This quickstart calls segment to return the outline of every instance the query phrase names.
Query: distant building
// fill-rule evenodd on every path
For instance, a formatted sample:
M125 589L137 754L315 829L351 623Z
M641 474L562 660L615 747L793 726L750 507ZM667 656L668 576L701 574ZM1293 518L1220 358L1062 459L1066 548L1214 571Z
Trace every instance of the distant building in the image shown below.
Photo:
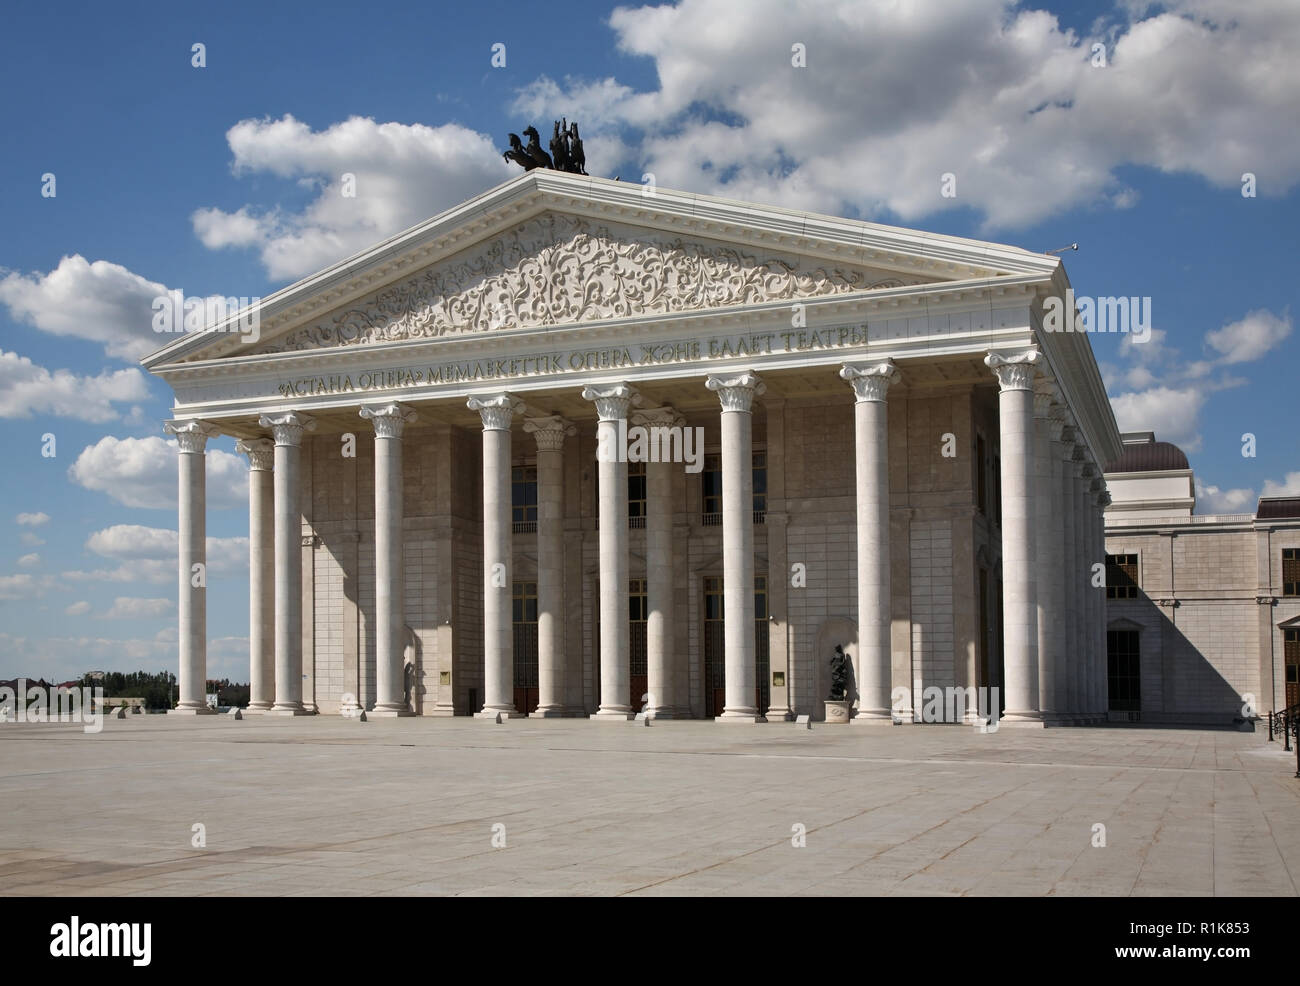
M1254 514L1196 515L1193 472L1183 451L1148 432L1123 434L1123 454L1107 465L1105 479L1112 501L1106 510L1106 590L1108 700L1111 717L1153 723L1220 724L1297 704L1300 661L1300 497L1260 498Z

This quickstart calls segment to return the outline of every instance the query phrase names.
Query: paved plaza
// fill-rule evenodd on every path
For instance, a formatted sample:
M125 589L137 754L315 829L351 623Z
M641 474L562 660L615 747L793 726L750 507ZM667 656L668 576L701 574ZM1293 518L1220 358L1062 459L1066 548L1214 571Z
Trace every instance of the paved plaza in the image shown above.
M107 720L97 736L68 723L0 725L0 895L366 895L373 894L788 895L849 894L958 895L1295 895L1300 867L1300 783L1293 757L1258 733L1124 728L1000 730L991 735L960 726L867 727L779 724L732 726L696 721L614 724L577 721L385 720L141 716ZM1097 824L1104 825L1105 847L1095 847ZM194 847L199 824L207 846Z

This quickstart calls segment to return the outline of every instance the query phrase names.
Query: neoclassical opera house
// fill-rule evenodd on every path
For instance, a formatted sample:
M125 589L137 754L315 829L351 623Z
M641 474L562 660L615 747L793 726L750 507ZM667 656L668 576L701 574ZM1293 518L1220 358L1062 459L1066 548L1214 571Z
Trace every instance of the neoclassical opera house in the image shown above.
M925 690L996 688L1005 723L1081 723L1106 715L1105 591L1089 576L1103 557L1104 466L1122 445L1086 333L1045 331L1043 302L1070 287L1060 259L1019 248L537 169L260 301L257 335L221 326L181 337L143 362L173 388L180 488L180 711L205 712L206 591L191 574L205 556L205 444L214 435L235 436L250 462L251 709L283 714L578 716L625 722L633 714L743 722L822 716L836 644L850 655L854 723L922 720Z

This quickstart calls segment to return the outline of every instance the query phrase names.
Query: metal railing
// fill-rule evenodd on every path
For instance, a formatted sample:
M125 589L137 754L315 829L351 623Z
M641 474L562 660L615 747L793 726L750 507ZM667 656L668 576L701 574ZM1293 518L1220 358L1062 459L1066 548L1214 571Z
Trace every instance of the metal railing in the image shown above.
M1295 777L1300 778L1300 703L1277 712L1269 712L1267 717L1269 725L1269 741L1274 742L1276 733L1280 732L1283 738L1285 752L1292 751L1292 738L1295 737L1295 749L1297 760Z

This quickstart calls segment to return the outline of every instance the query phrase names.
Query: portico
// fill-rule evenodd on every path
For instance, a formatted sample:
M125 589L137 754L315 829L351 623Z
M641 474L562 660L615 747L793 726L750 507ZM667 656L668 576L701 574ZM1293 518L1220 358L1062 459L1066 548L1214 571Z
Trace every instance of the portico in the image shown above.
M821 714L830 652L840 643L853 658L854 723L925 720L917 685L995 690L1010 725L1085 723L1104 713L1103 605L1089 576L1101 550L1099 465L1118 454L1119 438L1086 335L1043 330L1043 301L1069 286L1059 259L1014 248L736 202L536 170L260 302L257 338L215 330L179 338L144 362L174 388L181 491L181 710L202 711L207 589L191 577L203 560L205 444L216 435L234 436L250 462L250 711L292 715L358 706L378 715L590 716L594 722L626 722L636 714L750 723ZM644 461L625 440L629 426L701 436L699 461Z

